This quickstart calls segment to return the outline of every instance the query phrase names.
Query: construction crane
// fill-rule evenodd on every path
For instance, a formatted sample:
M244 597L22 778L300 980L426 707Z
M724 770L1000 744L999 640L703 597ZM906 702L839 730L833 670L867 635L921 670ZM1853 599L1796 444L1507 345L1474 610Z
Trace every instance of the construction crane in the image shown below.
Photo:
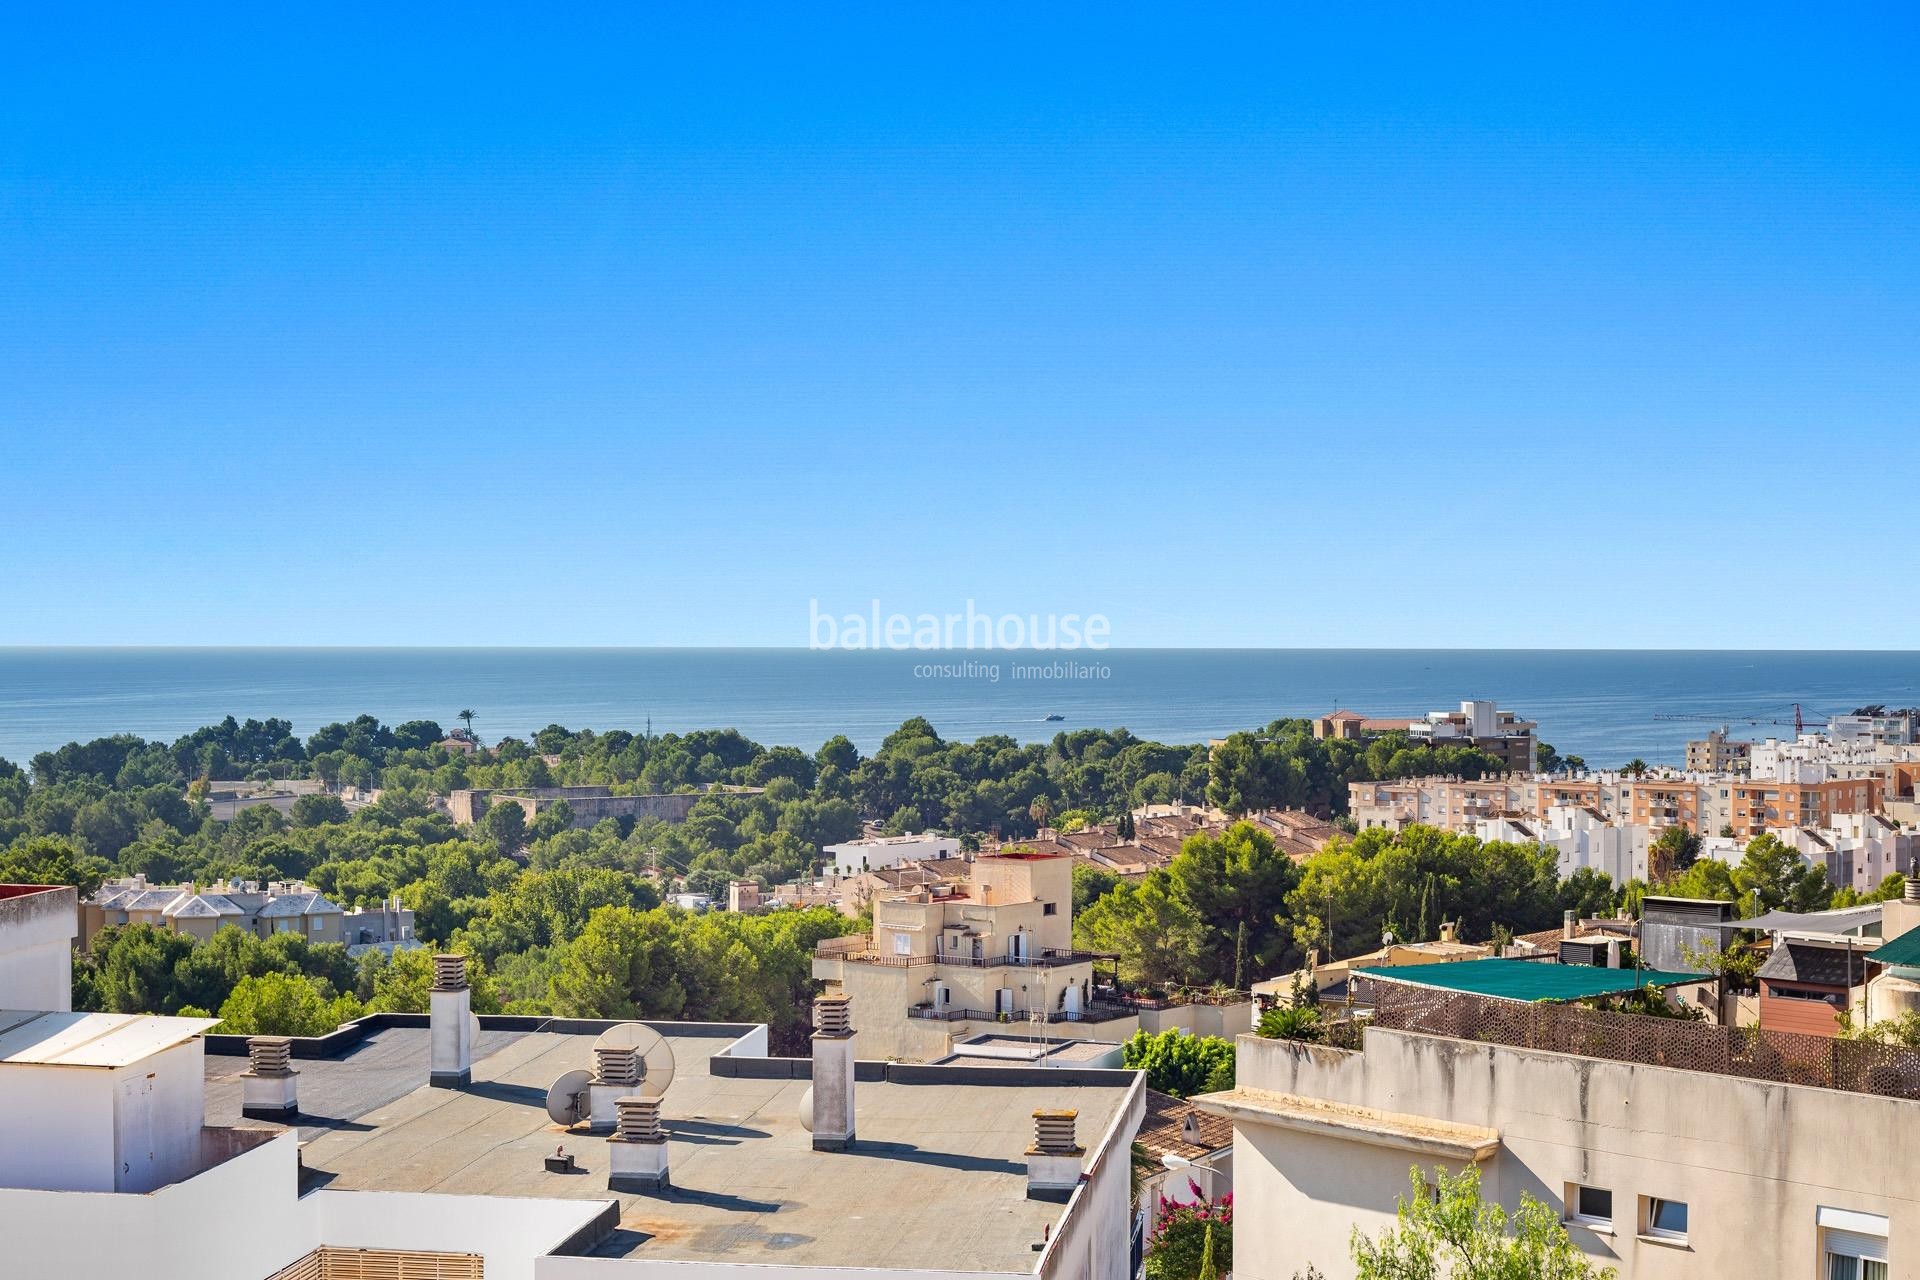
M1795 702L1790 707L1792 715L1790 720L1785 717L1786 708L1762 711L1749 714L1722 712L1694 714L1657 714L1652 717L1658 721L1675 721L1757 725L1783 725L1791 723L1797 736L1805 731L1807 718L1801 703Z

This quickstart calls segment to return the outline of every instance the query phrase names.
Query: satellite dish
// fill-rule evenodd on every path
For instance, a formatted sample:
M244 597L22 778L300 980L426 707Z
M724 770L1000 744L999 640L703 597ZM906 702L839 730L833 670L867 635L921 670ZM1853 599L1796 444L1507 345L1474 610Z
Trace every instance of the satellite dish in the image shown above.
M470 1037L469 1044L476 1050L481 1036L482 1030L478 1015L470 1013Z
M608 1048L630 1048L636 1051L642 1078L634 1096L658 1098L665 1093L675 1075L675 1060L669 1043L657 1030L642 1023L631 1022L617 1024L601 1034L592 1047L597 1050Z
M812 1133L814 1128L814 1101L813 1090L811 1083L803 1092L798 1103L798 1118L803 1129L808 1133Z
M570 1128L585 1118L591 1073L584 1069L567 1072L556 1080L549 1088L546 1099L546 1109L550 1117L557 1123Z

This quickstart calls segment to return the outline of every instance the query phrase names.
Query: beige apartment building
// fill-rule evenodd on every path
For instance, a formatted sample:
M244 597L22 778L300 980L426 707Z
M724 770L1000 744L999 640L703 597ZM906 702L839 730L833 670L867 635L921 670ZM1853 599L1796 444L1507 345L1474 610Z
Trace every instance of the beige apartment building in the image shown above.
M1115 1043L1143 1027L1154 1032L1177 1026L1207 1034L1234 1034L1251 1026L1252 1002L1238 1000L1222 1005L1172 1001L1145 1003L1097 994L1093 954L1072 948L1072 856L1018 850L975 857L964 882L924 885L873 897L873 931L821 942L813 960L813 976L851 995L854 1025L867 1056L926 1061L945 1057L957 1042L994 1027L1017 1026L1043 1031L1057 1024L1071 1024L1073 1036Z
M1686 767L1689 772L1746 774L1750 771L1754 744L1748 741L1729 738L1727 727L1709 731L1704 739L1689 741L1686 745Z
M1288 1280L1314 1266L1330 1280L1354 1275L1348 1240L1355 1229L1371 1235L1394 1224L1396 1201L1408 1193L1410 1170L1480 1168L1484 1195L1515 1211L1523 1192L1547 1203L1566 1223L1573 1243L1594 1262L1635 1280L1880 1280L1913 1272L1912 1256L1920 1252L1920 1192L1911 1178L1911 1131L1920 1125L1920 1100L1740 1077L1640 1060L1614 1060L1376 1025L1353 1050L1241 1036L1235 1090L1196 1098L1196 1104L1234 1121L1236 1200L1262 1209L1236 1217L1235 1274L1243 1280Z
M206 886L195 884L164 886L149 885L143 876L107 881L93 895L79 904L80 945L85 948L103 927L143 923L208 940L222 927L234 926L263 938L273 933L297 933L312 943L356 941L347 936L345 912L317 891L300 882L225 881Z

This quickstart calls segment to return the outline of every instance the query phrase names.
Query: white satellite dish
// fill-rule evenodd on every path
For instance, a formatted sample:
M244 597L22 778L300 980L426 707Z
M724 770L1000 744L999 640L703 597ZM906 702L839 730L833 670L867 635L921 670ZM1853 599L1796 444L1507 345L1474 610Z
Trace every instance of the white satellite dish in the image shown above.
M630 1048L635 1050L642 1078L634 1096L659 1097L665 1093L675 1075L675 1060L669 1043L658 1031L642 1023L631 1022L617 1024L601 1034L592 1046L596 1051L605 1048Z
M566 1072L549 1087L546 1100L546 1108L550 1117L557 1123L570 1128L586 1118L589 1106L588 1098L591 1072L583 1069Z
M812 1087L810 1083L798 1100L798 1117L803 1130L811 1134L814 1129L814 1096Z

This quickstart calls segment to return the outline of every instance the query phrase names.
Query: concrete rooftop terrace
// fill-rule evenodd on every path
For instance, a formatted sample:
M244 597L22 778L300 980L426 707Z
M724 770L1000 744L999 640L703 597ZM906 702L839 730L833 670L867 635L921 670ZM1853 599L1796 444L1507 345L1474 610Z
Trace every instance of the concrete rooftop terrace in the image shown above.
M1039 1258L1035 1246L1058 1224L1066 1206L1026 1196L1026 1157L1036 1108L1077 1107L1079 1140L1091 1156L1130 1093L1123 1083L1039 1086L991 1081L1015 1076L997 1065L938 1073L976 1076L980 1083L859 1082L856 1092L857 1141L847 1153L815 1152L797 1114L808 1080L714 1077L707 1062L728 1040L670 1035L678 1070L662 1102L673 1187L661 1194L637 1195L609 1191L605 1136L556 1126L543 1109L547 1086L566 1071L591 1066L592 1034L483 1031L468 1090L427 1088L428 1041L425 1029L388 1027L339 1058L297 1060L307 1181L334 1190L401 1191L618 1202L620 1227L591 1251L594 1256L764 1264L1032 1273ZM207 1055L208 1124L237 1123L242 1057ZM541 1161L563 1145L585 1172L548 1174Z

